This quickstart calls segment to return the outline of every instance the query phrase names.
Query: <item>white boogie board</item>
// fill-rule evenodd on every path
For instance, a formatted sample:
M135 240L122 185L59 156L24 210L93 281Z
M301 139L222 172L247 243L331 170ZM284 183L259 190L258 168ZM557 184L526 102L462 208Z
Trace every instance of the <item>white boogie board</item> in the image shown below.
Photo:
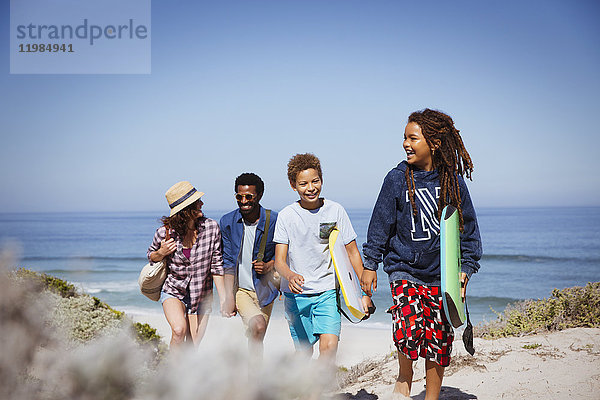
M363 311L362 298L362 292L358 278L350 261L348 255L346 248L342 239L338 240L339 230L334 229L329 236L329 248L337 277L344 299L346 306L353 316L360 320L366 315Z

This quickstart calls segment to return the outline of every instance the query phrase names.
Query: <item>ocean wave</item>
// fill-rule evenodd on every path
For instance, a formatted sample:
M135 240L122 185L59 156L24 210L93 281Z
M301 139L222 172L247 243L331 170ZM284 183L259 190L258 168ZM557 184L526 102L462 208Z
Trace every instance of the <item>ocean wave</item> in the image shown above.
M542 256L536 255L502 254L484 254L481 260L488 261L504 261L528 263L558 262L573 262L600 263L600 258L590 257L564 257Z
M165 312L155 304L154 307L128 306L130 305L120 307L119 310L125 312L128 316L133 317L148 315L151 316L163 316Z
M514 298L510 297L488 296L476 296L468 295L468 302L514 302L524 300L522 299Z
M133 257L129 256L27 256L22 258L22 261L133 261L142 263L147 262L147 258L138 256Z
M388 330L390 329L390 324L386 316L386 320L385 322L379 321L370 320L370 319L362 321L358 324L353 324L344 320L342 320L342 325L354 326L358 326L358 327L367 329Z
M106 282L73 282L74 285L83 289L87 293L92 295L100 293L118 293L135 292L139 291L139 287L137 281L110 281Z
M101 275L114 274L130 274L138 271L133 271L129 268L124 268L120 269L46 269L38 271L51 275L53 275L76 274L97 274ZM139 269L141 270L141 266Z

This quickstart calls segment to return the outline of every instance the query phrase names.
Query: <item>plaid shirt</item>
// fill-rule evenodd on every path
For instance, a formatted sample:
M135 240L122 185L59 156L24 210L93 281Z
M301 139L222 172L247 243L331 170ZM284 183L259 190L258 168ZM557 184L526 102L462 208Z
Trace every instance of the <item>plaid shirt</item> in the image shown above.
M191 254L189 260L183 253L183 245L182 240L175 231L171 230L171 237L177 242L177 250L166 258L168 269L168 274L163 286L162 291L183 301L184 297L189 296L191 306L190 313L196 313L200 304L207 296L212 294L213 282L212 275L224 275L221 245L221 235L219 227L216 221L206 218L199 218L197 225L198 234L196 241L191 250ZM166 229L163 225L155 233L152 243L148 249L147 256L150 260L150 254L160 248L161 241L165 239Z

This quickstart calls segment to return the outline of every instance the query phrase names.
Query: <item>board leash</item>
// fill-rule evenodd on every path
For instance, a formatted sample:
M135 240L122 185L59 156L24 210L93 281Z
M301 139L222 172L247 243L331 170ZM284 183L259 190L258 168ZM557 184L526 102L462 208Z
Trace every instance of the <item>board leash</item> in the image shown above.
M367 319L376 311L376 307L374 302L373 301L371 297L371 300L372 306L368 307L369 315L365 315L362 319L355 321L353 321L343 309L341 305L340 294L340 289L337 278L336 276L336 297L337 307L341 314L350 322L354 324L357 324Z
M466 298L465 299L465 307L467 320L467 324L463 332L462 338L465 349L472 357L474 355L475 351L473 343L473 328L470 320Z

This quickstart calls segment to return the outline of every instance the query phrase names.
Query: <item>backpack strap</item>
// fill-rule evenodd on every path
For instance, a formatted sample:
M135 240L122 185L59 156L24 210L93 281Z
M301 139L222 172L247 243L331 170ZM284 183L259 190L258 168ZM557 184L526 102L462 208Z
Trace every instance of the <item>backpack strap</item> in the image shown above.
M266 247L267 239L269 231L270 220L271 210L269 209L265 209L266 213L266 216L264 233L261 240L257 257L257 262L263 262Z

